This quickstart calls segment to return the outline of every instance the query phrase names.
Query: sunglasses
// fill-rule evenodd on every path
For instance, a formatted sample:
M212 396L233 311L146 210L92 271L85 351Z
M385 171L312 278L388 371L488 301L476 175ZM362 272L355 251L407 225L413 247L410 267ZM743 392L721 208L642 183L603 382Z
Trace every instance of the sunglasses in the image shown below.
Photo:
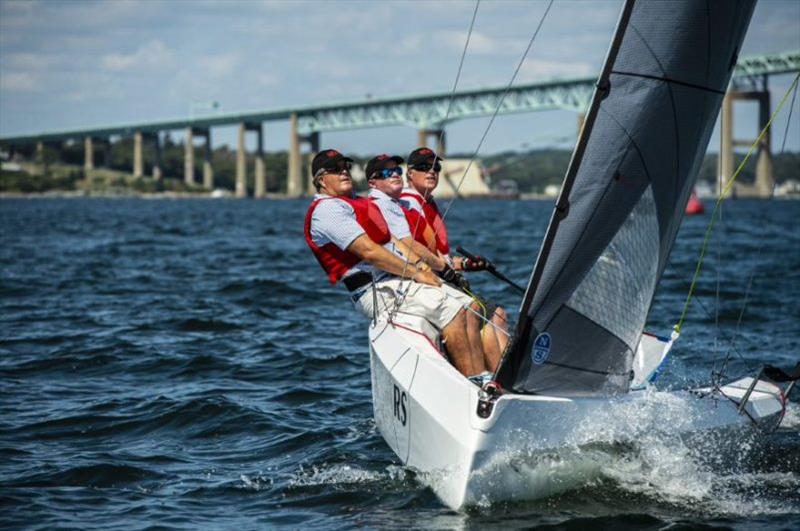
M412 169L423 172L429 172L432 170L436 173L440 172L442 167L440 163L436 162L436 163L432 165L426 163L413 166Z
M352 163L346 161L342 161L333 166L327 167L323 167L319 173L339 173L347 172L349 173L352 168Z
M396 167L389 169L383 169L373 173L372 178L377 179L386 179L390 178L394 176L400 176L404 173L401 167Z

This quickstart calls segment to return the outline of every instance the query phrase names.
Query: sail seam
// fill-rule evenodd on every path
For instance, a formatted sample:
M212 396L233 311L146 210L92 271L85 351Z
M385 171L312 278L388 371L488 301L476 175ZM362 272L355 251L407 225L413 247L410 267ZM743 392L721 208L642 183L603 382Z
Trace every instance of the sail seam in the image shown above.
M629 145L633 147L640 161L648 182L651 185L652 180L643 155L638 145L634 140L628 130L610 113L601 106L598 110L611 119L616 124L629 140ZM566 261L572 260L572 256L595 217L604 199L611 191L611 187L607 187L602 194L594 206L592 212L584 226L579 237L575 239L575 242L567 255ZM564 270L558 273L548 289L543 296L541 300L545 300L549 296L550 292L559 281ZM541 330L546 330L551 324L557 313L557 310L547 321ZM588 273L588 268L584 276ZM566 306L566 302L562 305Z
M725 96L725 91L699 85L666 77L651 75L641 73L620 71L612 70L612 74L642 78L665 82L671 84L675 84L708 92L719 94Z
M609 329L608 327L589 316L585 313L574 307L569 304L569 299L561 305L572 311L585 318L585 319L604 331L627 347L632 349L632 347L614 331ZM555 314L553 318L548 323L548 327L555 318ZM575 291L577 291L577 287Z
M674 96L671 83L667 83L666 85L670 99L674 126L673 130L675 141L675 158L676 176L682 175L680 168L680 148L679 129ZM659 59L659 57L652 48L649 43L635 25L631 22L630 27L639 38L641 42L650 54L653 60L657 65L662 75L662 79L666 79L666 70ZM680 187L678 179L676 179L673 188L673 194L677 199ZM628 74L634 77L635 74Z
M627 375L631 371L621 372L615 372L603 371L578 367L557 362L545 361L544 364L549 365L556 366L567 369L583 372L587 372L595 374L606 375L614 375L623 376Z

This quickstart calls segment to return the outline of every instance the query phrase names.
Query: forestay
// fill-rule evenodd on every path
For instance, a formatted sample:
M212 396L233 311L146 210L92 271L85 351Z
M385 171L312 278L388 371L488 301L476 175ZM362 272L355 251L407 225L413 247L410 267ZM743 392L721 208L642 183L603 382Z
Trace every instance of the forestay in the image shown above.
M523 301L515 339L498 372L497 381L516 392L572 396L627 393L632 373L632 362L658 282L666 263L698 172L754 6L755 1L639 0L625 5L553 215Z

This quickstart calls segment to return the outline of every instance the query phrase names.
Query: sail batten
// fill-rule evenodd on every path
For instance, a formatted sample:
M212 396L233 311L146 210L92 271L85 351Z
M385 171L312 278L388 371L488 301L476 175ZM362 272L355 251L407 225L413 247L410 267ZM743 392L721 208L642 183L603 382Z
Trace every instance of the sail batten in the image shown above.
M633 359L659 279L664 270L741 45L755 1L702 2L695 0L629 0L624 7L599 81L524 298L512 347L504 356L496 377L503 386L518 392L576 396L617 394L628 391Z

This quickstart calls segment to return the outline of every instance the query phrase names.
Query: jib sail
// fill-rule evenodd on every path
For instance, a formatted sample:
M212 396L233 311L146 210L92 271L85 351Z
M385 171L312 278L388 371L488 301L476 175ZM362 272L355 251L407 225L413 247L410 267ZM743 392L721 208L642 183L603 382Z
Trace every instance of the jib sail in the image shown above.
M628 391L634 353L641 336L658 281L664 269L702 160L754 7L755 1L642 0L626 2L527 290L522 305L515 338L495 377L504 387L519 392L570 396L618 394Z

